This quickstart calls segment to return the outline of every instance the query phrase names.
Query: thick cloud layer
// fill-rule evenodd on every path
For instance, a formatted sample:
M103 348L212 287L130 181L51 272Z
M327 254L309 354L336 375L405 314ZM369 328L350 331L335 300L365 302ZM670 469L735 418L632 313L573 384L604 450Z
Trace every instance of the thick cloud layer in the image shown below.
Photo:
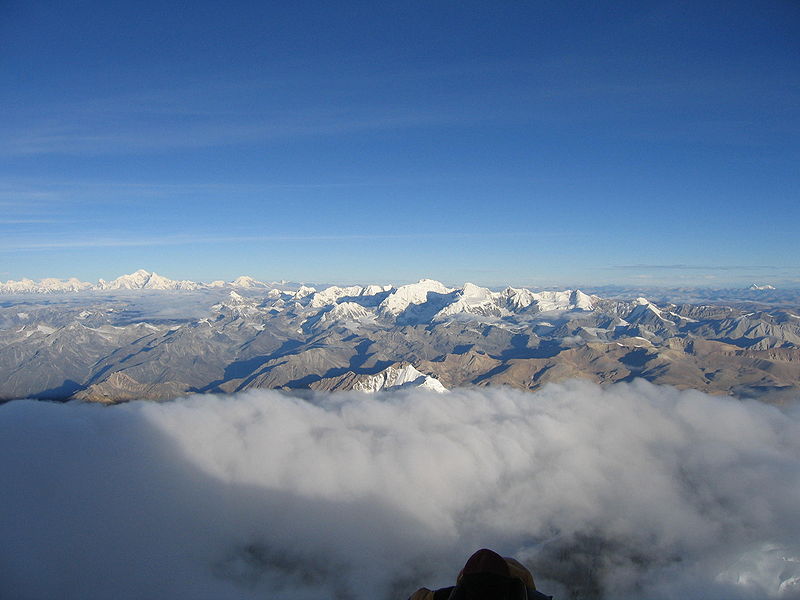
M559 598L800 598L800 422L798 412L640 383L604 388L576 382L529 394L508 390L458 391L445 395L416 392L366 396L357 394L316 395L307 401L264 390L225 397L197 397L161 404L136 402L111 408L21 401L0 406L0 598L367 598L404 599L417 587L450 585L467 556L480 546L518 557L532 569L540 589Z

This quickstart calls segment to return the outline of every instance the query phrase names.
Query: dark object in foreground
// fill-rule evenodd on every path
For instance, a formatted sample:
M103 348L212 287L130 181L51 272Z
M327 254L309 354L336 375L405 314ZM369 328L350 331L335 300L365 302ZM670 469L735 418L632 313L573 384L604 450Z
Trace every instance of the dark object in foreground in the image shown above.
M537 591L531 573L520 563L512 558L504 558L490 549L480 549L471 556L458 576L455 586L431 590L423 587L410 596L409 600L548 600L553 598Z

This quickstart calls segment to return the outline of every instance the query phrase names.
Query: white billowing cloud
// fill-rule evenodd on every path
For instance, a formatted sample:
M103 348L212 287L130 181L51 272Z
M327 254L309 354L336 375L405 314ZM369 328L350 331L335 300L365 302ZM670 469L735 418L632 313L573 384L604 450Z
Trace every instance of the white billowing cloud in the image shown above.
M305 400L266 390L227 396L199 396L162 404L139 402L113 407L19 401L0 406L0 598L166 598L217 599L406 598L416 587L449 585L470 553L483 546L517 557L530 566L540 589L559 598L674 599L800 598L800 420L796 411L638 382L604 388L581 382L549 386L534 394L504 389L457 391L445 396L417 391L388 394L317 394Z

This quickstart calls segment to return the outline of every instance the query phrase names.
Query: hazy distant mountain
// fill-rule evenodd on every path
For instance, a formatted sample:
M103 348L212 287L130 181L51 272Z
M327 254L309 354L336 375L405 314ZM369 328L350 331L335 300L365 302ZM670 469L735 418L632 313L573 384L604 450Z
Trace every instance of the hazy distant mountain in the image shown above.
M23 279L18 281L10 280L4 283L0 281L0 294L61 293L88 291L129 290L189 290L212 289L223 287L265 289L273 286L248 276L241 276L230 282L216 281L209 283L201 283L185 280L177 281L162 276L156 273L141 269L129 274L123 275L111 281L99 280L96 285L73 278L62 280L51 278L42 279L37 282L29 279Z
M0 293L9 294L48 293L58 293L84 291L93 288L92 284L73 278L62 280L51 278L42 279L37 282L29 279L24 279L17 281L10 280L4 283L0 281Z
M776 401L800 389L800 302L773 304L740 301L720 303L663 303L640 297L611 299L577 290L539 291L509 287L496 291L469 283L454 288L430 279L396 287L387 285L317 287L264 283L243 275L232 282L199 283L173 280L142 270L95 286L74 280L28 280L0 284L8 295L0 306L0 398L31 397L115 402L137 398L164 399L197 392L230 392L254 388L370 391L418 386L436 391L459 386L507 385L526 390L575 377L606 384L641 377L650 381L718 393L763 397Z

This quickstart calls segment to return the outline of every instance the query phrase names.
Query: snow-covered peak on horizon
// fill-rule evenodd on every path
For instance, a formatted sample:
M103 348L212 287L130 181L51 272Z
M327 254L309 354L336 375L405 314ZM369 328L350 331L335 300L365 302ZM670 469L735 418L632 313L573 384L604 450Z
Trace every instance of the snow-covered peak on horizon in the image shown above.
M540 312L577 309L584 310L592 310L593 306L592 297L578 290L566 290L562 291L547 291L537 292L532 294L534 300Z
M361 295L368 296L373 296L384 292L388 292L392 290L394 286L390 284L384 285L371 284L364 287Z
M391 290L392 286L386 285L350 286L342 287L333 285L326 288L313 294L309 306L315 308L319 308L327 306L335 305L344 298L366 298L375 297ZM374 300L375 305L380 300L380 296Z
M200 284L188 280L180 281L173 280L143 269L139 269L133 273L120 276L110 282L100 279L96 289L107 290L134 290L138 289L159 290L194 290L200 288Z
M434 317L433 321L441 321L463 313L489 317L501 317L528 309L534 312L545 312L571 310L593 311L595 298L578 290L532 292L527 289L508 288L498 293L471 283L466 283L460 291L455 301L442 308Z
M265 288L269 286L267 284L252 277L247 275L242 275L233 280L231 283L232 286L246 288Z
M121 275L110 282L100 279L98 285L98 289L142 289L149 279L152 274L144 269L140 269L132 273Z
M309 306L317 308L334 304L341 298L352 296L360 296L363 292L364 288L357 286L340 287L335 285L325 288L324 290L314 293L311 299Z
M392 315L398 315L408 308L411 304L417 305L428 301L428 293L447 294L453 292L454 290L445 286L441 282L431 279L421 279L419 282L398 287L381 303L379 309L381 313Z
M441 321L447 318L460 313L468 313L472 314L500 316L502 314L502 310L498 304L498 300L503 294L499 292L493 292L487 288L481 287L468 282L464 284L458 295L456 300L439 311L433 318L434 321Z
M525 288L514 288L509 286L502 291L501 296L505 297L506 303L510 310L514 311L518 311L526 308L535 302L535 297L533 292Z
M492 297L495 293L491 292L488 288L482 287L472 283L466 282L463 286L461 290L462 296L471 297Z
M10 280L4 283L0 282L0 293L13 294L42 293L54 293L77 292L87 290L93 287L91 283L81 281L74 277L64 280L53 278L43 278L37 282L28 278L24 278L18 281Z
M758 284L754 283L747 289L754 291L763 291L774 290L777 289L773 286L769 284Z

